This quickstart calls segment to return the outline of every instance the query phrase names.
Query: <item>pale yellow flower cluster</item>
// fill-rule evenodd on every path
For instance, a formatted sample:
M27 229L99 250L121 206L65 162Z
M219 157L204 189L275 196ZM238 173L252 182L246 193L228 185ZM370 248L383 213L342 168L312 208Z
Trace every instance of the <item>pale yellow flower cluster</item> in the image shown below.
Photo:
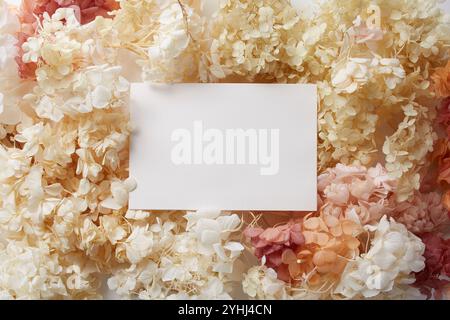
M210 60L209 70L213 79L226 81L228 77L240 77L242 81L255 82L264 81L275 82L295 82L306 81L309 73L314 72L319 63L312 55L312 50L324 34L326 26L325 24L311 25L307 23L287 1L262 0L248 1L231 0L221 2L221 8L214 17L210 31L211 45L208 53Z
M113 49L103 35L107 31L111 29L111 21L104 19L82 27L75 17L73 9L59 9L51 18L45 13L42 29L36 37L31 37L23 46L24 52L23 59L24 63L40 61L36 74L37 84L31 93L24 97L35 107L36 114L41 118L51 119L56 122L60 121L65 115L75 117L79 114L89 113L96 109L124 107L124 100L128 93L128 81L121 76L121 67L112 65L117 59L117 50Z
M121 0L121 9L117 13L113 21L115 30L119 31L120 46L138 54L136 62L142 70L142 79L153 82L197 82L201 79L206 80L206 72L203 53L207 49L204 36L205 28L205 18L200 16L202 4L202 0L185 0L181 1L173 0L159 1Z
M238 279L237 270L233 270L233 265L244 249L240 243L231 240L229 236L235 236L240 226L241 221L237 214L227 214L212 210L203 210L189 213L183 216L181 212L148 214L147 212L129 211L125 216L132 224L132 231L126 240L117 246L116 255L121 262L128 263L113 271L113 275L108 281L109 288L115 291L124 298L135 297L142 299L231 299L232 281Z
M110 277L109 287L123 297L158 298L171 297L230 298L233 264L244 248L240 243L230 239L242 222L238 216L217 211L192 213L175 212L171 213L127 212L128 195L137 185L128 175L130 126L127 105L129 87L122 61L143 48L146 61L140 56L132 56L143 67L145 78L157 71L166 73L168 77L184 74L187 69L175 68L171 71L163 68L171 66L171 59L179 59L192 43L193 28L186 34L185 19L194 19L192 10L175 2L163 7L146 1L136 1L137 12L144 17L147 12L141 8L151 8L158 17L158 26L148 22L155 37L144 46L145 37L131 37L142 25L133 30L129 21L147 22L146 18L134 20L131 1L124 3L114 20L100 17L87 25L80 25L72 9L59 9L51 16L45 14L36 34L23 44L23 63L37 63L36 80L21 81L28 86L22 95L10 94L11 98L22 100L24 114L18 113L19 106L10 103L10 98L3 100L21 117L14 122L7 121L0 150L0 290L1 297L17 299L89 298L100 297L101 279ZM8 44L1 49L9 50L0 77L17 77L17 66L12 61L16 53L13 23L5 19ZM148 57L161 61L161 65L154 64Z

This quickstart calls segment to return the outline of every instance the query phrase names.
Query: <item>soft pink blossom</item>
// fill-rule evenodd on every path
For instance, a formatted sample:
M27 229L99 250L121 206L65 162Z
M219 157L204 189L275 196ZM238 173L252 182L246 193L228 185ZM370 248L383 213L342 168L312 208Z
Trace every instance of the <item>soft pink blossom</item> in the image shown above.
M278 226L265 229L258 227L247 227L244 232L244 234L250 242L254 249L255 256L260 260L265 257L267 266L276 270L282 265L282 255L287 250L294 250L305 242L302 232L301 222L290 221L289 222ZM282 280L288 280L288 278Z
M378 221L384 214L388 214L392 209L392 201L390 200L396 185L395 181L389 177L386 170L379 164L372 168L367 169L361 166L346 166L338 163L335 168L330 168L318 177L318 190L322 205L321 209L324 214L348 218L349 216L358 217L361 223L365 224Z
M435 192L425 194L416 192L412 199L398 204L395 209L393 215L397 222L404 224L410 231L417 234L434 231L439 228L449 223L448 210L443 205L441 199L441 195Z

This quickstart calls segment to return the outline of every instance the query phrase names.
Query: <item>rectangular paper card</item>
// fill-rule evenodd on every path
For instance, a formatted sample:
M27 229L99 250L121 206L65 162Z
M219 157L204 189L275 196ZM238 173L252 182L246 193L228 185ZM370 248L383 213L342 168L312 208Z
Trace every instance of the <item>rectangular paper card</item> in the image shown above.
M135 127L131 140L130 161L130 174L137 182L137 189L130 193L129 208L134 209L159 210L181 209L186 210L209 209L234 210L294 210L303 211L316 210L316 149L317 121L316 86L301 84L150 84L139 83L131 85L131 120Z

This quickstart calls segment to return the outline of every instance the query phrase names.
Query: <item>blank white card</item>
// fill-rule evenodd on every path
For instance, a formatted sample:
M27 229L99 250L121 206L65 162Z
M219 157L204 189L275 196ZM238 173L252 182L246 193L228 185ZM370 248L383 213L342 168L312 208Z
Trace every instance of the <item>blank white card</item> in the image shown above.
M164 210L180 209L185 210L208 209L235 210L292 210L305 211L316 210L317 205L316 192L317 108L316 85L302 84L151 84L137 83L131 85L131 120L135 128L131 139L130 162L130 174L137 182L137 189L130 193L129 209Z

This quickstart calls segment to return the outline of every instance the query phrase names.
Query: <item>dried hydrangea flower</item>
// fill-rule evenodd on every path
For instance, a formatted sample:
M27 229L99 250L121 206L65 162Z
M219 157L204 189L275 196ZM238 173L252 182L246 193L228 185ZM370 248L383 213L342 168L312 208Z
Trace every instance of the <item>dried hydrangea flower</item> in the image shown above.
M344 217L348 219L355 219L364 225L370 223L376 222L385 214L392 212L392 204L390 198L395 190L396 186L395 180L391 179L385 169L379 164L375 167L367 169L361 166L345 166L339 163L335 168L331 168L327 170L318 177L318 190L322 203L321 209L324 214L338 217Z
M432 192L427 194L417 193L416 192L412 200L403 202L397 205L393 214L392 215L396 221L405 225L408 229L410 231L416 234L420 234L422 233L436 231L444 227L449 224L449 212L447 208L445 208L441 202L441 195L435 192Z
M43 286L28 287L26 291L13 282L1 282L1 293L7 292L12 298L82 298L99 296L100 273L108 273L121 259L115 259L117 244L130 236L132 230L123 217L127 209L128 193L134 186L128 179L128 139L130 131L128 113L122 108L128 95L128 83L121 75L121 68L115 66L118 56L118 49L113 47L115 35L112 31L112 20L100 18L82 27L77 20L73 9L58 9L52 17L45 14L40 31L25 43L26 59L38 62L36 82L21 82L28 87L28 95L22 100L23 94L15 96L26 109L26 115L20 123L8 131L10 143L2 141L0 161L4 169L0 177L0 234L6 239L37 239L32 242L20 242L24 252L40 254L43 262L54 260L61 271L48 281L62 281L62 287L54 290ZM32 254L23 255L23 266L34 264ZM5 247L0 250L6 261L14 256ZM10 74L1 69L0 78ZM27 278L27 282L40 281Z
M188 0L180 1L174 0L158 1L122 0L120 9L115 13L114 26L115 30L119 30L118 35L120 46L132 52L139 71L141 71L143 80L154 82L197 82L205 78L204 58L200 54L205 51L207 45L204 39L205 25L205 18L201 16L203 3L199 0Z
M270 228L265 229L257 227L249 227L245 229L244 234L251 242L254 249L254 255L259 259L264 258L266 262L265 265L276 270L282 265L282 256L284 251L288 249L295 249L305 242L302 232L301 222L291 221L290 222ZM288 276L282 280L289 281L290 277Z
M75 254L70 257L64 257L52 252L51 247L44 241L39 241L37 245L33 246L25 240L21 241L9 241L5 248L0 248L0 290L4 298L13 299L62 299L71 297L80 299L87 298L96 298L99 296L96 292L99 284L94 274L96 269L91 266L86 265L83 259Z
M339 219L333 216L325 215L317 217L308 215L302 220L288 222L275 227L270 227L265 229L252 227L247 228L244 233L251 242L256 256L264 265L276 271L278 279L288 282L291 287L306 292L321 292L320 296L326 297L344 269L347 261L353 259L359 255L360 242L357 237L362 231L361 225L357 222L345 219Z
M60 8L68 8L73 9L76 18L80 24L85 24L94 20L97 16L110 17L110 12L119 8L119 4L114 0L28 0L24 0L21 5L19 15L21 23L21 30L18 47L19 47L19 53L16 60L19 66L19 71L22 78L35 78L36 61L32 61L23 60L23 56L22 45L27 42L29 37L36 35L39 24L43 21L45 14L52 16Z
M405 72L398 59L389 58L376 58L350 58L341 62L334 67L331 84L336 88L338 93L343 92L350 94L356 92L359 86L378 81L377 77L381 78L389 89L395 89L396 86L401 83L405 76Z
M116 252L126 264L114 271L112 276L108 280L108 287L123 297L137 297L141 299L230 299L231 284L235 279L235 265L244 248L238 241L232 240L241 223L240 218L235 214L228 214L210 210L201 210L187 213L183 217L180 213L152 214L148 216L137 213L127 213L131 224L132 232L118 247Z
M376 226L366 226L367 230L374 233L374 237L371 241L369 250L354 260L348 263L334 292L347 298L356 298L360 297L371 298L384 293L388 293L399 285L406 285L414 283L415 279L413 273L422 270L425 266L423 254L426 247L421 240L407 230L405 226L399 223L395 222L393 218L388 219L385 215Z
M159 212L127 211L128 193L136 186L128 176L129 119L125 108L132 71L142 72L145 80L171 82L217 81L317 83L319 96L319 144L318 148L320 213L274 227L247 231L263 265L251 268L243 280L244 290L250 297L294 299L325 298L405 298L417 295L411 272L419 269L421 244L398 223L379 218L384 214L395 214L397 219L418 233L438 225L444 213L435 193L417 195L433 147L441 148L437 180L444 186L443 204L450 203L446 184L449 180L447 149L435 144L437 137L433 124L438 95L446 91L449 33L448 18L438 9L436 1L406 0L379 3L384 14L381 26L375 30L367 29L365 13L355 19L354 12L371 1L324 1L311 16L293 7L289 1L261 0L246 3L236 0L223 1L213 20L205 19L201 0L165 1L122 0L117 11L118 3L111 1L26 0L21 30L14 10L0 0L0 223L0 296L6 298L98 298L101 274L109 276L108 286L121 296L145 299L230 298L234 280L242 281L240 232L241 217L217 211L184 212ZM422 288L435 288L436 275L446 272L444 246L425 238L429 270L416 278L428 279ZM439 120L448 132L448 101L443 99ZM364 246L366 233L360 233L364 224L372 238L369 253ZM411 257L397 250L397 239L411 252ZM35 76L34 81L19 81L17 73ZM398 271L386 266L393 254ZM342 293L332 294L340 279ZM370 167L384 158L384 166ZM440 294L445 295L447 286L439 286ZM376 270L368 276L366 265ZM18 55L19 69L12 61Z
M438 66L448 59L446 46L450 41L448 20L435 1L401 1L394 3L380 2L380 11L393 13L384 17L377 34L363 35L364 24L360 21L369 17L363 15L355 20L355 16L348 13L370 5L370 1L356 2L327 1L321 2L312 18L292 7L289 1L257 1L247 5L236 0L223 3L211 28L211 46L207 54L211 79L215 81L266 82L301 82L317 83L319 94L319 110L318 119L319 135L318 158L320 172L338 163L371 166L378 160L380 150L385 154L386 168L393 179L398 179L397 201L407 200L419 188L420 172L436 138L432 126L434 115L434 96L429 90L431 68ZM382 131L393 132L388 136L381 134Z
M291 5L290 1L276 1L270 0L256 1L249 3L243 3L237 0L223 2L219 10L215 15L211 29L212 42L208 56L210 62L209 71L212 80L220 80L230 76L237 76L247 81L263 81L296 82L303 76L307 63L318 65L317 61L310 50L318 41L325 31L326 25L308 25L305 20L301 21L296 9Z
M242 286L244 292L250 299L279 300L281 299L286 300L316 300L321 297L321 293L294 287L278 279L276 272L272 269L264 265L253 266L243 275Z
M264 266L255 266L249 269L243 278L242 284L243 290L249 297L259 299L275 300L276 299L286 299L287 294L286 291L286 287L285 283L277 278L277 274L274 270L263 265Z
M35 62L40 61L40 66L36 69L37 85L32 92L25 97L34 105L37 115L42 118L46 118L56 122L61 120L65 115L73 116L79 113L89 113L94 109L115 108L124 106L124 101L128 94L129 85L127 80L121 76L121 67L108 65L107 62L113 58L113 53L108 57L108 48L103 47L101 41L94 41L95 37L99 37L95 22L89 26L90 30L80 30L80 23L76 20L72 9L58 9L52 17L44 13L43 28L40 35L36 37L30 37L23 45L24 53L23 58L24 62ZM99 64L85 67L79 62L88 63L89 59ZM99 50L105 51L101 61L97 55ZM104 27L99 20L99 27ZM81 32L84 38L80 38ZM88 37L90 34L93 38Z
M143 76L145 80L161 82L177 82L198 80L200 67L200 61L198 43L201 39L203 30L203 22L195 8L195 3L191 5L176 1L170 1L167 5L162 7L158 19L159 24L156 28L152 43L147 50L148 60L144 60L140 63L143 67Z

